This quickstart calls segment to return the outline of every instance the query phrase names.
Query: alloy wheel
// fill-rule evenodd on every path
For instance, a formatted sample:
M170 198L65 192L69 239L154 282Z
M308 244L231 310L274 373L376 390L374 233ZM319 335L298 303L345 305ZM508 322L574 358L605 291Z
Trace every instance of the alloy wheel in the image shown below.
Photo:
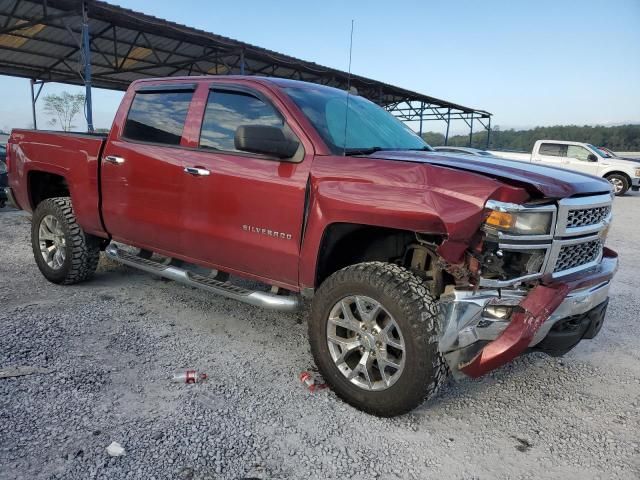
M624 188L624 184L622 180L618 178L614 177L609 179L609 181L614 187L615 193L617 194L621 192Z
M357 295L343 298L331 309L327 322L327 343L332 360L343 375L353 384L365 390L374 391L384 390L392 386L401 376L405 361L405 343L399 327L391 314L377 301L366 296Z
M65 235L60 222L54 215L45 215L40 222L38 237L40 251L45 262L48 266L54 270L60 269L64 264L66 257L66 242Z

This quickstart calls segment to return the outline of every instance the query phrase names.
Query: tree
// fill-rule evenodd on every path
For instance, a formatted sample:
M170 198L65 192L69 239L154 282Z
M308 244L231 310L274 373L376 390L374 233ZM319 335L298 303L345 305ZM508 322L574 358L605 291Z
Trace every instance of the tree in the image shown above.
M609 127L601 126L580 126L572 125L541 127L517 131L512 129L502 130L497 126L492 129L489 149L512 151L531 152L535 142L542 139L561 140L583 142L606 147L616 151L640 151L640 125L629 124ZM485 131L473 132L473 147L485 148L487 135ZM469 142L469 135L457 135L449 137L449 146L467 146ZM440 134L427 132L422 135L431 145L442 145Z
M44 97L44 111L54 117L50 122L52 126L59 122L60 128L64 131L70 131L74 126L72 122L74 118L84 106L85 98L85 94L71 94L65 91L61 95L49 94Z

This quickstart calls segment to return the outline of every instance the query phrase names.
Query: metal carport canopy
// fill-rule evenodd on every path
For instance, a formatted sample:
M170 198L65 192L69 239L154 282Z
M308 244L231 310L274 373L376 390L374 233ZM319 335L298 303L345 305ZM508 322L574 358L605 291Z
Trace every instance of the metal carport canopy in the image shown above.
M27 78L37 81L85 85L108 89L125 90L134 79L173 76L239 74L271 76L295 79L346 89L349 81L349 73L292 57L239 41L96 0L0 0L0 74ZM446 122L456 119L464 120L472 128L474 119L489 129L491 113L456 104L356 75L351 75L350 84L361 95L386 108L400 119L419 122L421 133L423 120L442 120Z

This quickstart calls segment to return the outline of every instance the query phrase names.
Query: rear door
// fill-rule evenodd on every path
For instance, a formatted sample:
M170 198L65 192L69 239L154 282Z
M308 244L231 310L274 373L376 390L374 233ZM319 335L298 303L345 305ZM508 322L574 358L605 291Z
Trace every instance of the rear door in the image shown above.
M129 109L119 125L117 118L103 153L101 170L103 219L108 232L118 241L136 246L166 253L180 253L183 249L181 234L185 185L184 164L185 150L181 147L183 130L196 84L167 84L163 86L144 86L136 90Z
M567 149L567 145L557 143L545 142L540 144L538 151L535 155L532 156L532 161L539 162L545 164L562 168L566 168L566 159L565 157Z
M312 147L298 126L288 123L283 111L286 107L276 98L267 96L268 90L258 85L250 88L220 83L213 86L202 85L195 103L202 106L202 124L185 167L198 169L199 173L184 176L186 196L185 205L188 214L183 217L183 242L191 257L228 271L241 273L285 287L296 287L298 283L298 266L305 201L306 186L313 154ZM234 143L235 130L240 126L257 124L279 126L302 143L293 159L281 160L263 155L238 151Z

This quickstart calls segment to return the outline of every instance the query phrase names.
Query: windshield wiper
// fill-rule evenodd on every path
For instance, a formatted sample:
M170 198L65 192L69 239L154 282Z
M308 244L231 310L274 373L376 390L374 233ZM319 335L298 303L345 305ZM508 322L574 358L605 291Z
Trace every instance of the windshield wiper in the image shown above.
M360 155L366 155L377 152L382 151L431 151L432 149L428 147L414 148L404 148L400 147L394 148L385 148L377 146L372 147L364 148L349 148L345 149L345 155L349 156Z
M365 155L377 152L379 151L388 150L378 146L363 148L346 148L343 153L348 156L357 155Z

